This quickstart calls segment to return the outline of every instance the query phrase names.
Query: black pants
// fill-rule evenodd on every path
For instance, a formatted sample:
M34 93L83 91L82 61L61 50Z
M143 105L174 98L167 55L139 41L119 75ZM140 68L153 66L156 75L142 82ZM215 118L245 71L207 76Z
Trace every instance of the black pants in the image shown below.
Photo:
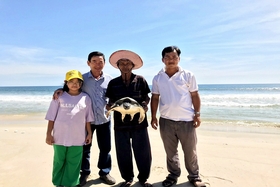
M92 124L91 129L93 134L96 129L97 144L98 142L99 152L99 157L98 161L99 175L102 176L110 173L111 169L111 157L110 153L111 149L111 122L108 122L100 125L96 125ZM81 175L88 175L91 173L90 166L90 158L91 148L92 144L88 144L83 146L83 156L81 170Z
M133 180L134 175L133 168L132 153L132 149L135 159L136 163L139 173L137 177L141 182L145 182L149 177L152 158L151 155L151 150L149 138L147 128L131 131L115 131L115 140L116 150L118 165L122 178L126 181Z

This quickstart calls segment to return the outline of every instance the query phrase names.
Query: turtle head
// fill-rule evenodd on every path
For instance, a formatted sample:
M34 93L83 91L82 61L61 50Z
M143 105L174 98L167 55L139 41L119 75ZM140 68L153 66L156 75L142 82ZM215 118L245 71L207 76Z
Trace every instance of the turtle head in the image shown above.
M131 105L129 102L125 102L123 103L123 107L125 110L129 110Z

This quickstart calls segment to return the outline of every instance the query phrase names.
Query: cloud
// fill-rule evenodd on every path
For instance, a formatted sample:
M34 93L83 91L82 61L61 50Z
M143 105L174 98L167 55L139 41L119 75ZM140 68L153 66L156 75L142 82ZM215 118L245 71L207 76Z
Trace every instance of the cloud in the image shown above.
M13 85L15 84L20 85L22 80L25 84L32 85L33 82L40 77L45 80L49 78L61 78L57 82L63 81L64 75L68 70L72 69L76 69L82 72L87 70L86 61L82 58L67 56L59 56L59 52L47 49L39 48L34 47L26 48L14 46L5 46L1 45L0 48L0 55L1 57L0 62L1 66L0 73L2 81L0 79L0 85ZM13 81L16 80L16 82Z

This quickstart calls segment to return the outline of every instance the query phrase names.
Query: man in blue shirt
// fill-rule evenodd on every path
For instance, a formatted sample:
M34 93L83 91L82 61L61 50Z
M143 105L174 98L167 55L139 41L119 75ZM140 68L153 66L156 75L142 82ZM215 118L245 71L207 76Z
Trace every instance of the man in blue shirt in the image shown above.
M107 99L105 95L107 88L107 86L112 77L108 75L103 73L103 69L105 64L105 57L103 53L97 51L89 53L87 63L91 70L83 75L84 83L82 89L85 92L89 95L92 101L92 106L94 114L95 119L91 126L92 134L96 129L96 134L99 151L99 155L98 164L100 179L107 183L107 184L112 185L116 182L114 178L110 176L111 166L111 157L110 153L111 149L111 125L110 118L106 118L106 109ZM84 146L83 158L82 163L80 181L80 186L86 185L86 181L91 171L90 168L90 154L91 144Z

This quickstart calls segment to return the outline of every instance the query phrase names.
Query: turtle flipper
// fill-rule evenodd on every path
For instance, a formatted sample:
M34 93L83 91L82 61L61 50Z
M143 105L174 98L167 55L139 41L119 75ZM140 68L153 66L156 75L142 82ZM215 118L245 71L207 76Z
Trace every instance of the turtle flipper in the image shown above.
M132 121L134 117L134 115L137 113L132 113L131 115L130 113L131 119L130 121Z
M123 122L126 114L121 113L122 115L122 120Z
M143 107L139 108L140 116L138 121L140 125L141 122L142 123L145 118L145 112L143 108L141 108Z

